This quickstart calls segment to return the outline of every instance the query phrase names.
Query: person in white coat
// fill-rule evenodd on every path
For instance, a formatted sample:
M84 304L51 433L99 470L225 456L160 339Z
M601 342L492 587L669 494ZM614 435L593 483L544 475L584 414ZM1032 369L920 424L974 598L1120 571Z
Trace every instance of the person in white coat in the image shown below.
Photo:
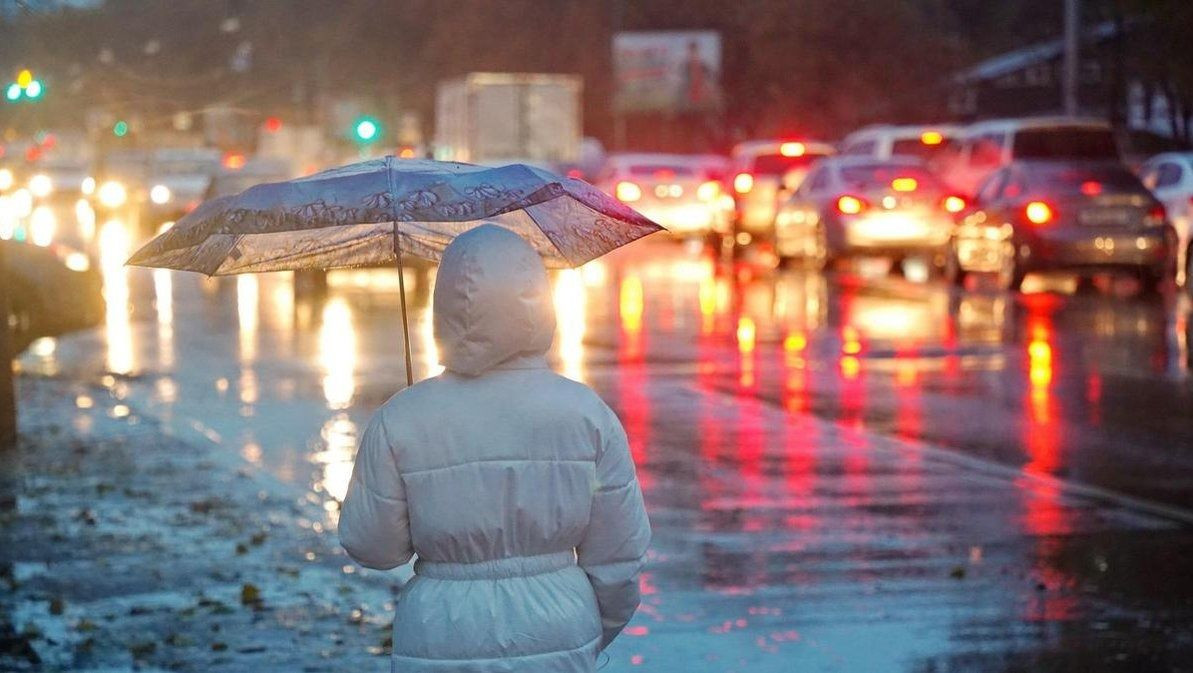
M400 591L393 629L393 670L408 673L594 672L598 653L618 635L639 605L638 577L652 535L624 430L615 414L590 388L551 372L544 357L556 331L553 304L544 263L519 235L494 225L483 225L457 237L444 251L434 291L434 330L445 372L397 393L375 413L363 434L339 523L340 543L363 566L385 570L405 564L417 553L414 578Z

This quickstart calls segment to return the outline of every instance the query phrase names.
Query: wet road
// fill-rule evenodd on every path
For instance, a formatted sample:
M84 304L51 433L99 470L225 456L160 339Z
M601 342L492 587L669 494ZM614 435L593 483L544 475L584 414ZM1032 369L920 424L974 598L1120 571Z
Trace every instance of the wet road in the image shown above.
M1190 302L1182 296L1138 297L1127 284L1110 283L1075 294L1065 280L1034 281L1037 292L1019 295L911 281L872 267L827 276L745 263L729 267L668 241L648 241L554 280L560 328L551 357L559 371L593 385L617 410L629 432L656 533L640 614L610 652L609 670L653 669L697 671L1181 670L1193 652L1193 584L1186 573L1193 542L1193 385L1189 376ZM356 434L367 416L404 381L394 272L336 272L326 300L297 299L288 273L207 281L188 274L125 269L119 265L135 243L118 221L98 229L108 308L106 324L95 331L37 343L21 361L27 370L102 378L116 396L199 441L214 441L324 504L331 525L350 472ZM438 372L424 301L411 317L417 378Z

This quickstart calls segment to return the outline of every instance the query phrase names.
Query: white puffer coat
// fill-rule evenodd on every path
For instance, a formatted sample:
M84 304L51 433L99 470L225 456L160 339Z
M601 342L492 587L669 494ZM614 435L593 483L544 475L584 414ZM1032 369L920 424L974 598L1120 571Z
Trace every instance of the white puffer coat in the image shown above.
M405 673L593 672L597 653L619 633L639 605L638 576L650 539L650 530L624 431L615 414L589 388L552 373L543 357L553 338L555 322L547 276L538 255L517 234L486 224L458 237L443 254L434 295L434 328L446 372L398 393L376 412L363 434L339 524L340 541L352 557L367 567L387 569L407 563L416 552L415 578L402 589L394 621L393 670Z

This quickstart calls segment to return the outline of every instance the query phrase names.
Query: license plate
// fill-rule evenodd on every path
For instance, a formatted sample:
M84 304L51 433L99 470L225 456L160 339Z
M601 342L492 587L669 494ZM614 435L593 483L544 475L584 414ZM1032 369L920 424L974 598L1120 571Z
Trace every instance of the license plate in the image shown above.
M1082 210L1079 214L1079 220L1081 224L1097 226L1104 225L1125 225L1130 224L1135 214L1134 209L1128 208L1097 208Z

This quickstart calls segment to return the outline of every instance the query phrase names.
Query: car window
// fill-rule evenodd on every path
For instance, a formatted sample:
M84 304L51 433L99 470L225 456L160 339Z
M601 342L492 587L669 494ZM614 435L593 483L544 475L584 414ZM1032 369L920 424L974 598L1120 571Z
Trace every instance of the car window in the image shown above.
M972 139L969 160L970 166L985 168L992 168L1001 165L1005 143L1005 134L1001 132L994 132L980 135Z
M843 150L841 154L860 156L869 156L874 154L877 146L877 141L873 139L869 140L864 140L852 143Z
M805 183L807 186L807 193L813 193L821 191L827 188L829 183L829 173L828 169L822 168L814 171L812 175L808 177Z
M951 149L952 139L944 138L934 144L928 144L919 138L904 138L893 142L891 152L893 156L909 156L921 158L927 160L946 153Z
M997 198L1002 199L1013 199L1022 195L1026 190L1026 182L1024 176L1019 172L1008 169L1004 174L1004 178L1002 184L1000 185Z
M779 153L759 155L755 158L752 171L755 175L774 176L781 176L793 169L808 166L816 160L824 157L824 153L806 152L799 156L785 156Z
M982 184L976 193L978 203L990 203L996 199L1007 179L1008 171L1004 170L1000 170L990 175Z
M676 177L691 177L696 174L691 167L677 164L636 164L630 166L628 171L631 176L638 177L657 177L663 179L670 179Z
M876 163L846 166L841 168L840 172L841 178L848 189L862 190L886 189L895 180L901 178L912 178L915 184L930 188L939 188L940 186L935 176L920 165L888 163Z
M1153 185L1149 185L1150 188L1165 188L1174 186L1180 183L1182 179L1182 168L1178 164L1171 162L1164 162L1157 167Z
M1109 129L1072 127L1050 127L1052 128L1021 129L1014 135L1013 154L1016 159L1073 159L1096 160L1118 160L1119 154L1113 134Z
M1139 179L1125 167L1111 164L1095 166L1088 166L1049 162L1041 165L1034 165L1026 169L1028 181L1032 189L1041 191L1047 194L1070 195L1083 194L1094 195L1106 192L1122 194L1126 193L1131 194L1144 192L1144 188Z

